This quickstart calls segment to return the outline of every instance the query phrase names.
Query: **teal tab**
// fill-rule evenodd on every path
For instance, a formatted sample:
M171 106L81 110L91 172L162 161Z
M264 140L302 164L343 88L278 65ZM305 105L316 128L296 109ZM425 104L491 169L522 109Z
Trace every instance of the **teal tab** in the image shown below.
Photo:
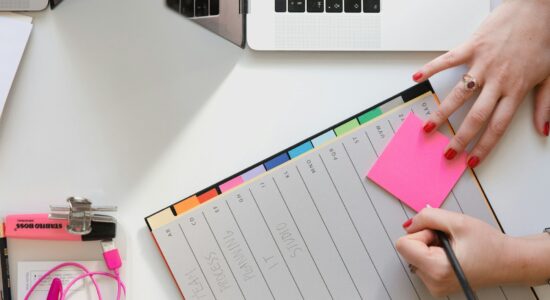
M289 155L291 159L292 159L312 149L313 149L313 145L308 141L294 148L288 152Z
M359 123L362 124L363 124L381 115L382 115L382 110L378 107L369 111L358 117Z

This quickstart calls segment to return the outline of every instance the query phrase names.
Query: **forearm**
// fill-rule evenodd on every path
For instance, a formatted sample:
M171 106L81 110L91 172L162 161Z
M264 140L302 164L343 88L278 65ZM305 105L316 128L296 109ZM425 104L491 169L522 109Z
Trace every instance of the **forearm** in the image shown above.
M534 286L547 283L550 278L550 235L545 233L527 237L511 238L506 255L509 257L510 264L506 276L509 277L504 279L504 283L516 283Z

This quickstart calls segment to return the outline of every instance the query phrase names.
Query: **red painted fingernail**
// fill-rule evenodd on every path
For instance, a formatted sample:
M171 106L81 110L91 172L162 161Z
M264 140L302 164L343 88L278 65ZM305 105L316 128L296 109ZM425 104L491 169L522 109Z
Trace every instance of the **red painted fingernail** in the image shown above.
M474 168L479 164L480 160L477 156L473 156L469 158L467 163L470 168Z
M423 77L423 73L421 72L416 72L412 77L414 81L418 81L419 79Z
M545 124L544 129L544 133L546 137L547 135L547 138L550 134L550 122L547 121Z
M412 224L413 219L411 218L409 219L402 224L402 227L406 229L407 228Z
M423 129L426 133L430 133L436 126L437 125L433 122L430 121L428 122L424 125Z
M449 148L445 153L444 155L446 159L451 160L456 156L457 152L457 151L452 148Z

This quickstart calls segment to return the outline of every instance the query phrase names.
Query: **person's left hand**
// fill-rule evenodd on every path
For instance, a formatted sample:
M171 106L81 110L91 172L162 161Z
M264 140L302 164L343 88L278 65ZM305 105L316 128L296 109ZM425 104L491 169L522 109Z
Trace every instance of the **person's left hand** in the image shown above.
M424 131L430 132L447 121L448 117L461 106L473 95L473 91L478 87L482 91L467 116L445 150L444 155L447 159L452 159L464 150L481 130L483 133L469 155L467 162L470 167L476 167L496 145L506 130L519 106L525 98L528 92L538 85L536 97L535 127L540 134L548 136L550 132L550 0L510 0L504 2L490 14L470 40L429 62L413 75L413 80L420 82L443 70L465 63L471 69L467 72L475 81L460 82L442 102L440 108L425 122Z

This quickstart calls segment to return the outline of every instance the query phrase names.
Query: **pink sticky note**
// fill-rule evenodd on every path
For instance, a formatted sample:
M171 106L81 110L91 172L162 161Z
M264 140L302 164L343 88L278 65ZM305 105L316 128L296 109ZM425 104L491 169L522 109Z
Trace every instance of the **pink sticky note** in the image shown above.
M428 205L439 208L466 168L466 160L467 154L463 152L452 160L448 160L443 156L444 150L450 139L439 132L427 134L422 130L422 121L412 113L410 113L366 176L416 211L419 211Z

